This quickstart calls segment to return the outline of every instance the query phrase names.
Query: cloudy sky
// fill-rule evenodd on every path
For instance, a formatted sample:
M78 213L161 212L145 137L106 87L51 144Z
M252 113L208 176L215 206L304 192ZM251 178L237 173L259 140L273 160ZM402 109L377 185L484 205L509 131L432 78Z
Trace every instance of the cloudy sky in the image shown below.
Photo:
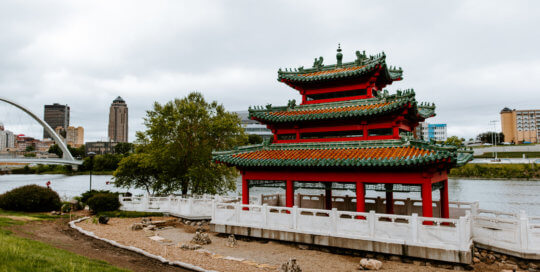
M108 107L116 96L122 96L129 105L130 141L136 130L143 130L142 119L154 101L165 102L193 91L201 91L208 100L217 100L232 111L245 110L251 105L285 105L290 98L301 98L295 91L276 81L278 68L285 67L311 66L314 57L323 56L326 64L335 63L335 48L341 42L345 61L354 60L354 50L365 50L369 55L385 51L388 64L404 67L404 80L389 86L388 90L414 88L420 101L436 102L438 115L429 121L448 123L448 134L469 138L489 128L488 121L499 119L499 111L506 106L517 109L540 108L540 1L534 1L205 1L18 1L2 0L0 4L0 96L20 102L39 115L43 115L43 105L57 102L71 106L71 124L84 127L87 141L107 138ZM0 108L0 120L17 133L26 129L17 127L22 119L3 104ZM37 131L35 137L42 136L38 127Z

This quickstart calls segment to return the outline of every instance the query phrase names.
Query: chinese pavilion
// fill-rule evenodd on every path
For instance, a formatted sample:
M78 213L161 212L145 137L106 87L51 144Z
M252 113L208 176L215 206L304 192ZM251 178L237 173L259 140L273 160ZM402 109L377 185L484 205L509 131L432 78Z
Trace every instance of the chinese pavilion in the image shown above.
M326 208L330 209L332 205L331 199L332 189L347 189L356 191L356 211L365 212L365 190L386 191L386 213L393 213L393 192L421 192L422 202L422 216L433 217L432 190L440 190L441 217L449 218L448 189L448 173L451 168L465 164L472 158L471 152L459 150L454 146L447 146L413 139L412 132L419 123L435 115L435 104L417 103L414 90L399 90L394 94L389 94L384 87L402 79L402 68L387 66L385 53L369 56L356 50L356 58L353 62L343 63L341 49L337 47L337 64L323 65L323 57L316 58L312 68L278 69L278 80L298 91L302 96L302 103L298 106L293 99L285 106L278 107L272 106L249 108L249 117L265 124L273 133L273 141L257 145L239 147L234 150L214 153L214 161L237 167L242 174L242 204L249 204L249 188L255 186L285 187L286 207L294 206L294 191L298 188L313 188L325 190Z

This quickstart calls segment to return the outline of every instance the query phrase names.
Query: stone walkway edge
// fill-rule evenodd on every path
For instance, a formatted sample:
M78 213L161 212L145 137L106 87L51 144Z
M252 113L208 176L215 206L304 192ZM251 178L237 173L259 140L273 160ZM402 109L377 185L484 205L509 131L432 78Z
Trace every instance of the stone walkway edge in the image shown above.
M74 224L81 222L90 218L91 217L82 217L84 218L77 219L69 222L70 227L76 230L85 235L108 243L114 246L124 249L139 253L147 257L155 259L168 264L177 266L195 271L202 272L218 272L213 270L207 270L197 266L191 264L178 261L172 261L168 260L161 256L152 254L148 252L136 247L123 245L115 241L100 237L94 234L93 232L87 231Z

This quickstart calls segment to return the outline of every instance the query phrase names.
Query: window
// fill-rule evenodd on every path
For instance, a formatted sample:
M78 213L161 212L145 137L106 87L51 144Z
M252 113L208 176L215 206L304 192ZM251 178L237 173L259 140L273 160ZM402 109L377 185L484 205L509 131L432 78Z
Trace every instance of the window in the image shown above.
M296 134L278 134L277 139L280 140L295 140L296 138Z
M339 92L335 92L316 94L312 94L308 96L307 95L308 101L326 99L338 98L349 97L366 95L367 93L367 89L355 89L357 90L352 90Z
M300 135L300 139L316 139L331 138L352 137L363 137L363 131L361 130L352 130L348 131L337 131L317 132L301 133Z
M368 136L383 136L392 135L392 128L382 128L380 129L372 129L368 130Z

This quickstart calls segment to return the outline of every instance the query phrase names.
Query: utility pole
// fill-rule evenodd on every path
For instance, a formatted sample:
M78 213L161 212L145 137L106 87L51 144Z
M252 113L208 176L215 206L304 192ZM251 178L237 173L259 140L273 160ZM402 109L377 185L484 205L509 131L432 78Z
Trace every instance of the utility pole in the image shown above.
M493 120L489 122L491 123L489 124L493 125L493 131L494 131L492 135L492 139L494 146L494 156L496 160L497 158L497 152L496 150L497 142L499 138L499 133L497 132L496 125L499 121L497 120Z

